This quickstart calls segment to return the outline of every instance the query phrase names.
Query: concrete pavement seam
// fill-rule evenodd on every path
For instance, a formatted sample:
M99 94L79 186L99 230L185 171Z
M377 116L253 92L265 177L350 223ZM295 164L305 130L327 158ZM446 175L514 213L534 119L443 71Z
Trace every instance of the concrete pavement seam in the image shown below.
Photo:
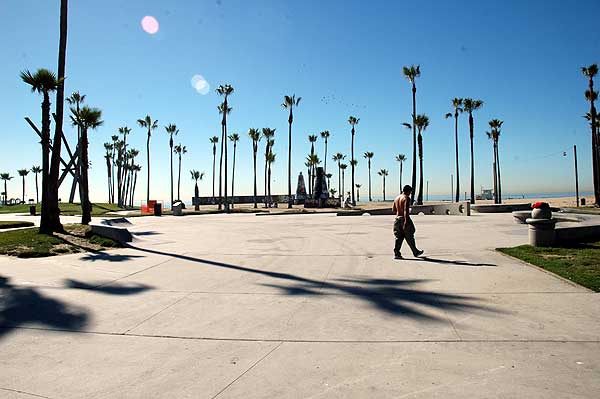
M0 390L21 394L35 397L48 399L52 399L52 398L45 396L31 393L24 391L12 389L8 388L0 387Z
M134 326L128 329L121 334L126 335L128 334L128 333L141 325L146 322L150 320L166 310L177 304L192 295L192 293L188 293L190 294L185 295L181 298L170 304L166 306L162 309L143 320Z
M266 354L261 358L258 360L253 364L246 370L236 378L227 385L224 388L211 398L211 399L215 399L236 382L240 379L247 373L253 369L256 366L270 355L276 350L280 347L282 346L283 342L281 342L273 348Z

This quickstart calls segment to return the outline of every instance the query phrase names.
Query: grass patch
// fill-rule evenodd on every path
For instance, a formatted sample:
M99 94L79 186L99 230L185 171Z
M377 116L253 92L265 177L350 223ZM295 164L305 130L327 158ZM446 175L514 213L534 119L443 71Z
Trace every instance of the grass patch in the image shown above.
M566 247L549 247L545 248L526 245L519 246L511 248L498 248L498 251L522 260L542 268L590 289L596 292L600 292L600 242L574 245Z
M53 235L39 234L39 228L31 228L2 232L0 232L0 254L20 257L24 258L43 257L88 251L101 251L108 248L121 247L120 243L91 233L90 227L78 224L64 226L66 232Z
M29 227L34 226L34 223L26 221L0 221L0 229L8 229L12 228Z
M92 216L103 216L110 212L125 210L119 207L115 204L101 203L94 203L92 206ZM70 204L68 203L60 203L59 205L62 215L68 216L81 215L81 205L77 203ZM18 205L12 205L0 206L0 214L9 213L24 213L29 214L30 204L20 204ZM41 205L37 203L36 208L37 215L41 213ZM140 208L135 206L134 208L126 208L129 210L135 210Z

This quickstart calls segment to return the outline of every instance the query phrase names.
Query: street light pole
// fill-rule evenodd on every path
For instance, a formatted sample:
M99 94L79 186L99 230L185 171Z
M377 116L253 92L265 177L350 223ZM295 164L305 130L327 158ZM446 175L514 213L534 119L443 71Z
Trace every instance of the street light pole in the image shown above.
M578 174L577 156L577 152L576 145L573 146L574 154L574 160L575 174L576 194L576 199L577 207L581 206L580 205L579 191Z

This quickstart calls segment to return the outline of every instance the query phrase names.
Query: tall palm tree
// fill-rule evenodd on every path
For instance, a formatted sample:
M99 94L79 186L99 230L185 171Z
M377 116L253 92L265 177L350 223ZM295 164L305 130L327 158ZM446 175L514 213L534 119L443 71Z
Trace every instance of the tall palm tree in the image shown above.
M420 67L418 64L417 66L411 65L410 67L404 66L403 69L403 74L408 80L411 84L412 90L412 122L413 144L413 154L412 158L413 162L412 167L412 175L411 184L413 188L411 196L411 202L414 202L415 191L414 188L416 185L416 178L417 168L416 164L417 154L417 145L416 128L415 123L417 114L416 107L416 91L417 91L415 82L416 78L420 77Z
M54 73L46 69L39 69L33 74L27 70L20 73L21 80L31 86L32 92L36 92L43 95L42 107L42 123L41 134L42 156L42 200L40 226L39 232L47 234L61 230L59 215L50 205L48 196L50 187L50 147L51 143L50 138L50 93L56 90L61 83L62 85L62 79L58 79Z
M316 170L319 164L321 164L321 160L319 158L317 154L311 154L307 159L309 166L309 171L312 171L311 178L311 183L312 187L311 191L313 195L320 195L320 193L315 193L314 191L314 187L316 176Z
M142 128L147 128L147 141L146 145L147 155L147 190L146 203L150 202L150 142L152 131L158 128L158 120L152 121L152 118L148 115L143 119L138 119L137 121L138 125Z
M340 196L341 199L343 194L342 190L341 179L342 174L341 165L341 161L345 159L346 156L341 153L337 152L339 153L334 154L332 158L333 162L337 162L338 168L338 192Z
M180 185L182 157L183 154L187 153L187 149L186 146L182 146L181 144L175 146L174 151L178 156L178 173L177 194L177 200L181 202L180 189Z
M137 181L137 176L138 172L140 172L142 168L139 164L135 164L131 167L134 174L133 186L132 189L130 199L130 207L133 207L134 197Z
M494 172L495 194L495 203L502 203L501 177L500 168L498 142L499 144L500 130L504 121L497 119L493 119L488 122L491 132L487 132L488 138L492 139L493 143L494 153Z
M39 199L38 180L38 174L42 172L42 168L39 166L34 166L31 168L31 172L35 174L36 195L36 203L39 203Z
M368 187L369 197L369 201L372 201L371 186L371 159L373 158L374 154L373 152L365 152L363 156L364 158L368 160Z
M74 202L75 187L79 180L79 175L81 168L80 145L80 137L81 133L79 127L77 127L77 144L76 151L77 163L75 167L75 179L73 184L71 193L69 199L69 204ZM85 101L86 96L81 94L79 91L74 91L66 100L69 105L74 106L77 111L80 109L80 105ZM79 184L80 192L81 195L81 188Z
M173 152L174 154L173 147L174 147L173 136L178 134L179 130L177 128L175 124L170 124L164 127L166 131L169 136L170 158L170 178L171 178L170 191L171 207L173 203Z
M269 155L270 151L271 153L271 148L274 143L274 139L273 139L276 129L266 128L262 128L262 135L265 140L265 151L264 155L265 159L264 184L264 192L265 192L264 196L265 206L269 206L267 194L268 194L268 177Z
M220 158L219 183L219 201L218 210L222 209L223 201L223 161L227 154L227 138L224 134L225 130L222 119L222 123ZM225 107L225 103L221 103L217 108L220 114L229 114L233 108L230 107ZM225 172L227 169L227 164L225 161Z
M261 137L259 129L251 128L248 133L248 135L252 141L253 160L254 186L253 184L254 190L253 192L254 196L254 208L257 208L257 159L258 143Z
M304 164L307 169L308 185L308 194L309 198L312 198L311 193L311 176L312 164L310 158L310 154L308 157L307 155L306 161Z
M455 123L455 142L456 164L456 188L455 201L459 203L460 197L460 181L459 174L460 176L459 163L459 158L458 135L458 118L459 114L463 111L462 107L463 103L463 98L454 98L452 101L452 106L454 109L454 114L448 112L444 117L449 118L454 115Z
M339 167L341 171L341 189L340 194L341 198L343 198L343 194L345 191L345 170L346 170L348 165L344 163L343 163L339 165ZM352 188L351 191L353 191Z
M127 126L123 126L118 129L119 134L122 134L123 136L122 144L118 148L117 163L117 167L118 205L121 207L126 207L125 199L124 199L126 184L126 173L128 172L126 166L127 142L127 136L131 133L132 129L128 128Z
M190 170L192 180L196 181L195 182L195 186L194 191L195 198L199 198L199 195L198 180L202 180L204 176L204 172L200 172L196 170ZM195 210L198 211L199 209L199 205L197 202L195 205Z
M351 126L351 158L350 162L351 166L351 188L354 187L355 181L355 167L357 163L354 157L354 143L355 129L355 125L359 123L360 119L353 116L349 116L348 122ZM354 192L354 189L351 189L352 193L351 192L352 204L354 207L356 203Z
M111 166L111 194L110 203L114 203L114 197L115 189L114 191L115 183L115 178L114 167L116 163L116 159L115 156L117 152L118 147L117 143L119 142L119 136L117 135L113 135L111 136L112 144L112 150L111 157L112 161Z
M224 85L220 85L216 90L217 94L224 98L223 104L222 102L223 108L219 111L223 115L221 125L222 123L222 146L224 146L224 159L225 163L224 182L224 188L225 210L228 211L229 209L227 181L228 177L228 168L227 145L227 116L230 112L232 108L228 106L228 97L233 94L234 88L229 84Z
M470 189L471 193L470 198L471 204L475 203L474 161L474 152L473 148L474 136L474 127L473 112L477 110L483 106L483 101L479 100L475 100L470 98L465 98L463 101L463 108L465 113L466 111L469 115L469 128L470 140L471 162L471 174Z
M292 145L291 147L292 139L293 110L294 107L298 107L301 100L301 97L296 98L295 94L291 96L285 95L283 104L282 102L282 107L289 110L288 125L289 123L288 144L288 208L292 208L291 177L291 163Z
M72 115L71 118L73 125L81 128L81 161L82 166L81 171L81 187L82 196L81 200L82 212L82 224L87 225L91 220L91 204L89 200L89 193L88 170L89 166L88 155L88 129L95 129L104 123L101 119L102 113L100 109L84 106L77 112L75 108L71 108Z
M324 151L325 149L324 157L324 174L327 175L327 157L328 143L328 139L330 136L330 131L326 130L319 133L321 137L324 141Z
M314 143L317 141L318 137L317 135L310 135L309 134L308 139L311 144L310 158L311 157L315 156ZM309 181L311 187L314 187L314 182L316 175L316 164L312 163L312 166Z
M14 178L12 177L11 177L9 173L1 173L0 175L0 179L4 181L4 205L7 205L7 181L8 181Z
M357 184L359 183L355 184L356 190L357 203L358 202L360 202L360 191L359 191L361 187L361 184Z
M233 156L232 177L232 191L231 189L232 203L231 205L233 209L234 203L234 188L235 176L236 154L237 142L238 142L240 138L239 134L235 133L232 134L228 136L229 140L233 142Z
M421 114L416 117L415 121L418 132L417 138L420 170L419 185L419 190L417 198L417 204L422 206L423 202L423 144L422 133L426 130L429 125L429 118L425 114Z
M385 169L381 169L378 173L378 175L382 176L383 180L383 201L386 201L386 197L385 182L386 176L388 176L389 172Z
M212 191L213 203L215 199L215 171L216 151L216 146L219 140L218 136L214 136L209 139L211 144L213 145L212 151L213 155L213 180Z
M18 173L22 178L22 203L25 203L25 177L29 174L29 170L27 169L21 169L17 171L19 172Z
M272 148L271 150L267 155L268 171L268 196L269 198L268 203L270 204L272 203L271 194L271 167L274 162L275 162L276 158L276 154L272 152Z
M407 159L405 155L403 154L398 154L395 158L396 161L399 162L399 193L402 193L402 182L403 166L403 162Z
M596 63L589 66L581 68L583 75L588 78L588 88L585 93L586 100L590 102L590 119L592 138L592 161L593 177L594 193L596 206L600 206L600 148L599 135L596 122L597 114L594 103L597 98L598 94L594 89L594 85L593 78L598 74L598 67Z
M111 167L112 162L113 144L109 142L105 142L107 143L104 143L105 153L104 157L106 161L107 168L108 188L108 203L111 203L112 194L111 175L112 170Z
M328 174L325 174L326 179L327 177L327 186L330 187L330 180L332 176L332 174L331 173L326 173Z

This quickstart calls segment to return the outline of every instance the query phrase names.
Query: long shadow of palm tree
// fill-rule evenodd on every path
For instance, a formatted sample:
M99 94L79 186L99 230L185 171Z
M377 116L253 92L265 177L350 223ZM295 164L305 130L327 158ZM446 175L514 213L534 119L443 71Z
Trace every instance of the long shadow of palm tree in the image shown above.
M126 285L117 285L113 284L107 285L102 284L98 285L94 285L79 281L71 279L65 279L65 285L69 288L80 289L90 291L98 292L106 294L117 295L129 295L138 294L153 288L153 287L144 284Z
M424 280L366 279L321 281L303 277L288 273L269 271L198 258L180 254L169 253L146 248L135 247L130 245L130 248L145 252L172 257L200 264L267 276L275 279L288 281L293 284L276 284L266 283L261 285L277 288L289 295L297 296L302 295L309 296L326 295L334 293L348 295L365 301L377 309L392 315L409 317L434 321L447 322L446 318L432 315L416 308L415 305L422 305L427 307L453 311L467 311L482 310L490 312L499 312L481 304L479 299L473 296L465 296L453 294L446 294L410 288L410 286L426 281Z

